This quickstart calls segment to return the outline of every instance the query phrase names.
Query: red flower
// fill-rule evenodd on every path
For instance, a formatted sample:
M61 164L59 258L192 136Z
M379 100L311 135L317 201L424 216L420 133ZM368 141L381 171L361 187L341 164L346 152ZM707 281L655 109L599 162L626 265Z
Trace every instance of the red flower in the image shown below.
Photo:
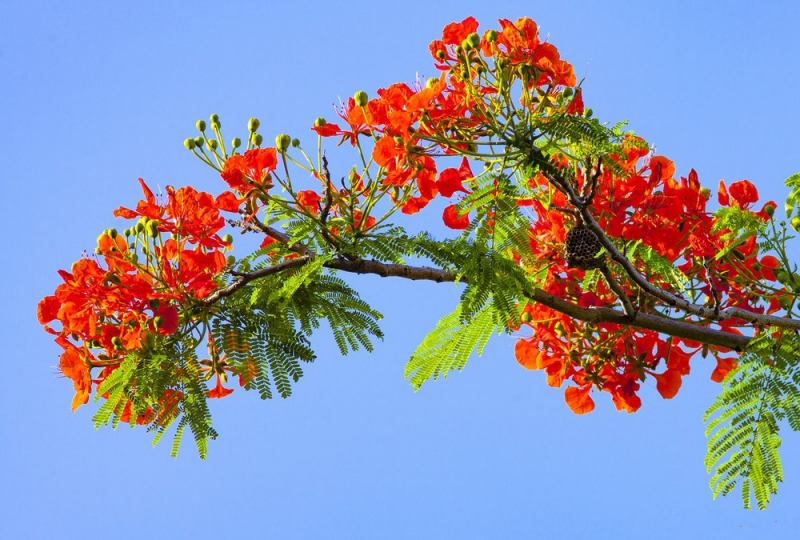
M567 387L565 390L565 401L573 412L579 415L586 414L594 410L595 404L590 395L591 385L586 385L578 388L574 387Z
M463 187L463 182L474 177L468 161L466 157L464 157L461 164L458 169L454 168L447 168L440 173L439 178L436 182L436 186L440 194L446 197L451 197L455 192L459 191L469 193L469 191Z
M663 374L653 374L656 381L657 390L664 399L672 399L678 392L682 383L682 378L679 371L672 369L667 369Z
M718 383L722 382L727 374L738 366L735 358L717 358L717 365L711 375L711 380Z
M444 209L443 218L444 224L448 227L454 229L466 229L470 223L469 214L460 215L458 208L454 205L449 205Z
M736 201L741 208L748 208L753 203L757 202L758 198L758 192L755 186L750 182L746 180L742 180L732 183L729 189L730 196Z
M222 385L222 381L219 374L216 379L216 384L214 388L209 390L207 394L209 398L223 398L231 394L235 390L227 388Z
M277 167L277 153L275 148L257 148L246 151L243 155L237 154L231 157L225 162L221 175L230 187L241 193L248 193L256 184L265 187L270 187L269 174Z

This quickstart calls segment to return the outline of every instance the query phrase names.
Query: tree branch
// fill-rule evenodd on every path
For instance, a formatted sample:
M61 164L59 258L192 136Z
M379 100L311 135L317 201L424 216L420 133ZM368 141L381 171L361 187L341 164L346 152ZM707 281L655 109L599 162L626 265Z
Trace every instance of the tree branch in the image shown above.
M529 299L576 319L593 324L611 323L657 331L664 334L728 348L739 351L743 350L750 341L750 337L714 329L683 321L672 319L665 316L636 312L630 315L611 308L584 308L539 289L532 289L526 293ZM371 274L383 277L399 277L411 280L422 280L438 282L467 282L468 278L438 268L388 263L363 259L350 260L339 258L327 262L324 266L328 268L358 274ZM209 305L220 299L231 295L248 283L263 277L300 267L310 261L313 257L305 256L253 272L239 274L234 282L204 299L203 303Z

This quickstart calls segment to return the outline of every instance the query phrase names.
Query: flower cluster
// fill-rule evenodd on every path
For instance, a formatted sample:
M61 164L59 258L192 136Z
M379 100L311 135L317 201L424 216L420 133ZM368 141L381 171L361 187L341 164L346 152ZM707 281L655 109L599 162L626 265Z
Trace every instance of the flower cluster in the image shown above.
M160 203L144 181L139 180L145 196L134 209L121 207L114 212L116 216L129 219L138 218L135 224L122 232L109 228L98 237L96 256L83 258L73 264L71 271L58 271L63 281L50 296L45 297L38 305L38 318L63 349L59 364L62 373L74 382L73 410L88 401L93 381L90 370L94 367L104 367L94 382L98 384L115 369L128 354L150 346L156 335L171 335L179 329L187 305L206 297L218 287L218 277L226 266L225 252L231 241L218 235L226 223L219 210L230 209L231 192L216 197L189 187L167 188L166 200Z

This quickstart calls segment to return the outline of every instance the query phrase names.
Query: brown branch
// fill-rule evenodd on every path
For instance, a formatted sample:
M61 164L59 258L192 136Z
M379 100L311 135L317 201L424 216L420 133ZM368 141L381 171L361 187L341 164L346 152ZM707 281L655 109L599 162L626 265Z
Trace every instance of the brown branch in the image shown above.
M637 312L629 314L610 308L584 308L539 289L532 289L526 293L529 299L576 319L595 324L611 323L657 331L664 334L728 348L740 351L744 349L749 341L749 337L673 319L664 316ZM326 262L324 267L357 274L371 274L383 277L400 277L412 280L424 280L438 282L468 282L467 278L438 268L388 263L364 259L350 260L339 258ZM232 284L215 292L204 300L204 304L208 305L235 292L250 282L263 277L301 266L313 258L308 256L295 259L267 268L253 272L240 274Z
M571 185L540 150L533 148L527 156L538 165L547 179L568 196L572 204L579 210L582 220L595 234L613 261L620 265L633 282L644 291L671 306L708 320L721 321L736 318L753 323L786 328L800 329L800 320L761 314L737 307L731 307L719 310L695 304L679 296L650 283L624 254L620 252L591 213L588 202L578 195Z

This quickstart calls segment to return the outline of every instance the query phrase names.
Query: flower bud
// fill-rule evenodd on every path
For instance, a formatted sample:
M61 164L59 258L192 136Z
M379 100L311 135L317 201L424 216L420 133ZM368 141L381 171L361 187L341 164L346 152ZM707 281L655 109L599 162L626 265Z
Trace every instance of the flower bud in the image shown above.
M275 141L277 149L282 152L286 151L289 147L291 143L291 138L288 134L282 133L277 135Z
M797 216L791 219L791 225L796 231L800 232L800 216Z
M118 232L116 229L112 228L110 229L108 229L107 234L113 239L114 239L118 236Z
M354 94L354 100L356 105L360 107L366 106L368 102L368 96L366 92L363 91L359 91Z
M432 88L438 81L438 79L433 77L430 77L426 82L426 88Z
M202 148L204 145L205 140L201 137L196 137L194 140L195 146L199 148Z
M567 87L563 90L562 95L566 98L572 97L573 91L572 87Z
M143 217L141 218L140 218L135 226L135 230L137 233L141 233L145 228L147 220L147 218Z
M191 138L186 138L183 143L187 150L193 150L195 146L195 141Z
M121 349L122 347L122 341L119 336L115 336L111 338L111 342L113 346L117 349Z
M236 137L232 139L231 144L232 148L235 149L241 146L242 142L240 138Z
M253 117L249 119L248 124L248 128L249 132L256 132L260 126L260 122L257 118Z
M222 237L222 241L226 244L231 244L233 240L233 239L232 235L228 234L227 234Z
M327 123L326 119L322 117L319 117L315 119L314 123L314 127L322 127L326 125Z
M492 43L496 42L498 35L497 31L493 30L488 30L485 35L487 42Z
M435 55L439 60L444 60L446 57L446 53L442 50L438 50Z
M699 192L701 196L705 198L709 198L711 194L711 190L710 189L706 187L702 187Z
M764 207L764 211L770 218L774 215L776 207L770 204L771 205L767 205Z
M473 32L467 38L467 40L472 47L478 47L480 44L480 37L477 33Z
M206 128L206 124L204 120L198 120L196 123L196 127L200 132L204 132Z
M215 150L217 148L218 144L216 140L214 139L210 139L208 142L209 147L211 150Z
M220 124L220 122L218 114L215 113L210 115L210 120L212 124Z
M461 47L464 51L468 51L472 49L473 45L472 44L468 38L465 38L461 43Z
M532 319L532 317L530 313L526 311L527 312L523 312L521 316L521 321L524 323L529 323Z
M253 142L255 146L259 146L262 144L263 140L263 136L260 134L255 134L253 137Z
M156 220L152 220L147 223L146 228L147 228L147 232L151 237L155 237L158 236L159 230L158 225L159 227L159 222Z
M296 138L293 138L291 142L291 146L295 148L299 147L300 145L300 140Z

